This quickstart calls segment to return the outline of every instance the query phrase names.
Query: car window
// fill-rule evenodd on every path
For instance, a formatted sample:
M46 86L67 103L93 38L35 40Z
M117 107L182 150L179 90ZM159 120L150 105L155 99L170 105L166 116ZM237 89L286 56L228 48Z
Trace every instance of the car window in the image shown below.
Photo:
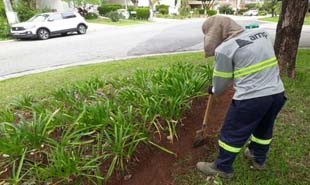
M28 20L28 22L42 22L46 20L48 16L48 14L39 14L41 15L37 15Z
M61 14L55 14L51 15L48 19L49 21L53 21L51 20L55 21L63 19L62 18Z
M64 19L74 18L77 16L75 14L71 12L66 12L68 13L62 13L63 20Z

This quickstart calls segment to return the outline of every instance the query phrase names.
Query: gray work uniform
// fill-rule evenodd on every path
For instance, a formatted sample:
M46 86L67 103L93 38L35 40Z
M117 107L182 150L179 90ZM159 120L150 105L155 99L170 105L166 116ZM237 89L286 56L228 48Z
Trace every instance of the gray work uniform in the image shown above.
M279 75L279 69L272 42L268 33L262 29L255 29L251 30L247 30L232 38L223 42L223 43L215 49L215 66L213 76L213 90L215 94L221 93L233 80L235 92L233 99L238 100L243 100L266 96L284 92L284 87Z

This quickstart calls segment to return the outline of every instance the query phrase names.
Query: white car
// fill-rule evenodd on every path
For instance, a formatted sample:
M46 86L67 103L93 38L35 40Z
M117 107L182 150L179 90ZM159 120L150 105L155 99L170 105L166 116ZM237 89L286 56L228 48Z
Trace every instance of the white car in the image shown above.
M60 34L65 35L69 32L76 32L79 34L85 34L88 27L86 22L84 18L80 14L73 12L55 12L51 13L44 13L36 15L30 19L28 21L12 25L11 30L11 35L15 38L21 39L24 38L37 38L43 40L47 40L51 36Z
M257 16L259 12L258 10L249 10L245 12L242 14L245 16Z

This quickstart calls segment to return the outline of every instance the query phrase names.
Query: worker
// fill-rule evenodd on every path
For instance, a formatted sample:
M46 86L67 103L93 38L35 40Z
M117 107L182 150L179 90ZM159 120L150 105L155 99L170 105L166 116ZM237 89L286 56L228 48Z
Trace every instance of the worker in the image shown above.
M224 178L229 178L233 176L233 163L237 155L248 140L250 142L243 155L251 161L251 165L258 170L264 169L265 165L266 157L272 138L274 122L278 114L285 103L284 87L279 75L279 69L272 42L269 34L264 29L257 29L245 30L238 24L228 17L222 16L211 16L203 23L204 43L205 57L215 56L215 65L213 75L213 87L209 88L209 94L219 94L223 92L227 86L233 83L235 92L221 129L220 137L218 141L219 147L219 153L215 162L197 162L197 169L208 175L218 175Z

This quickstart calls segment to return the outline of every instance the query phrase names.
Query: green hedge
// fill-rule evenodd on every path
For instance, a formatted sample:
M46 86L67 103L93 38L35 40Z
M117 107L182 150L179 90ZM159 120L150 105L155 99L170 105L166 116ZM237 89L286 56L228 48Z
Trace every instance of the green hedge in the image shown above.
M157 11L161 14L165 15L169 13L169 6L167 5L156 5L156 11Z
M0 1L0 17L6 17L5 10L3 3L3 1Z
M101 15L105 15L109 13L110 12L115 11L122 8L122 5L120 4L105 4L99 7L98 8L99 14Z
M207 10L207 14L208 16L212 16L217 14L217 11L215 10Z
M148 20L149 16L150 18L150 13L149 8L143 7L139 8L136 9L137 16L136 14L137 18L138 19Z
M198 11L199 15L203 15L205 10L203 9L198 9Z
M233 8L229 5L223 5L219 7L219 12L222 14L234 14L234 12Z
M90 12L86 14L84 18L88 20L95 19L99 18L98 17L98 15L96 13Z
M7 21L5 17L0 16L0 38L3 39L7 38L10 30L10 28Z
M113 12L109 12L107 15L107 17L109 17L112 22L118 22L120 20L121 16L117 11L111 11Z
M26 21L35 15L36 14L40 12L36 9L29 6L25 3L24 2L20 2L15 8L15 12L16 11L20 21L22 22Z

